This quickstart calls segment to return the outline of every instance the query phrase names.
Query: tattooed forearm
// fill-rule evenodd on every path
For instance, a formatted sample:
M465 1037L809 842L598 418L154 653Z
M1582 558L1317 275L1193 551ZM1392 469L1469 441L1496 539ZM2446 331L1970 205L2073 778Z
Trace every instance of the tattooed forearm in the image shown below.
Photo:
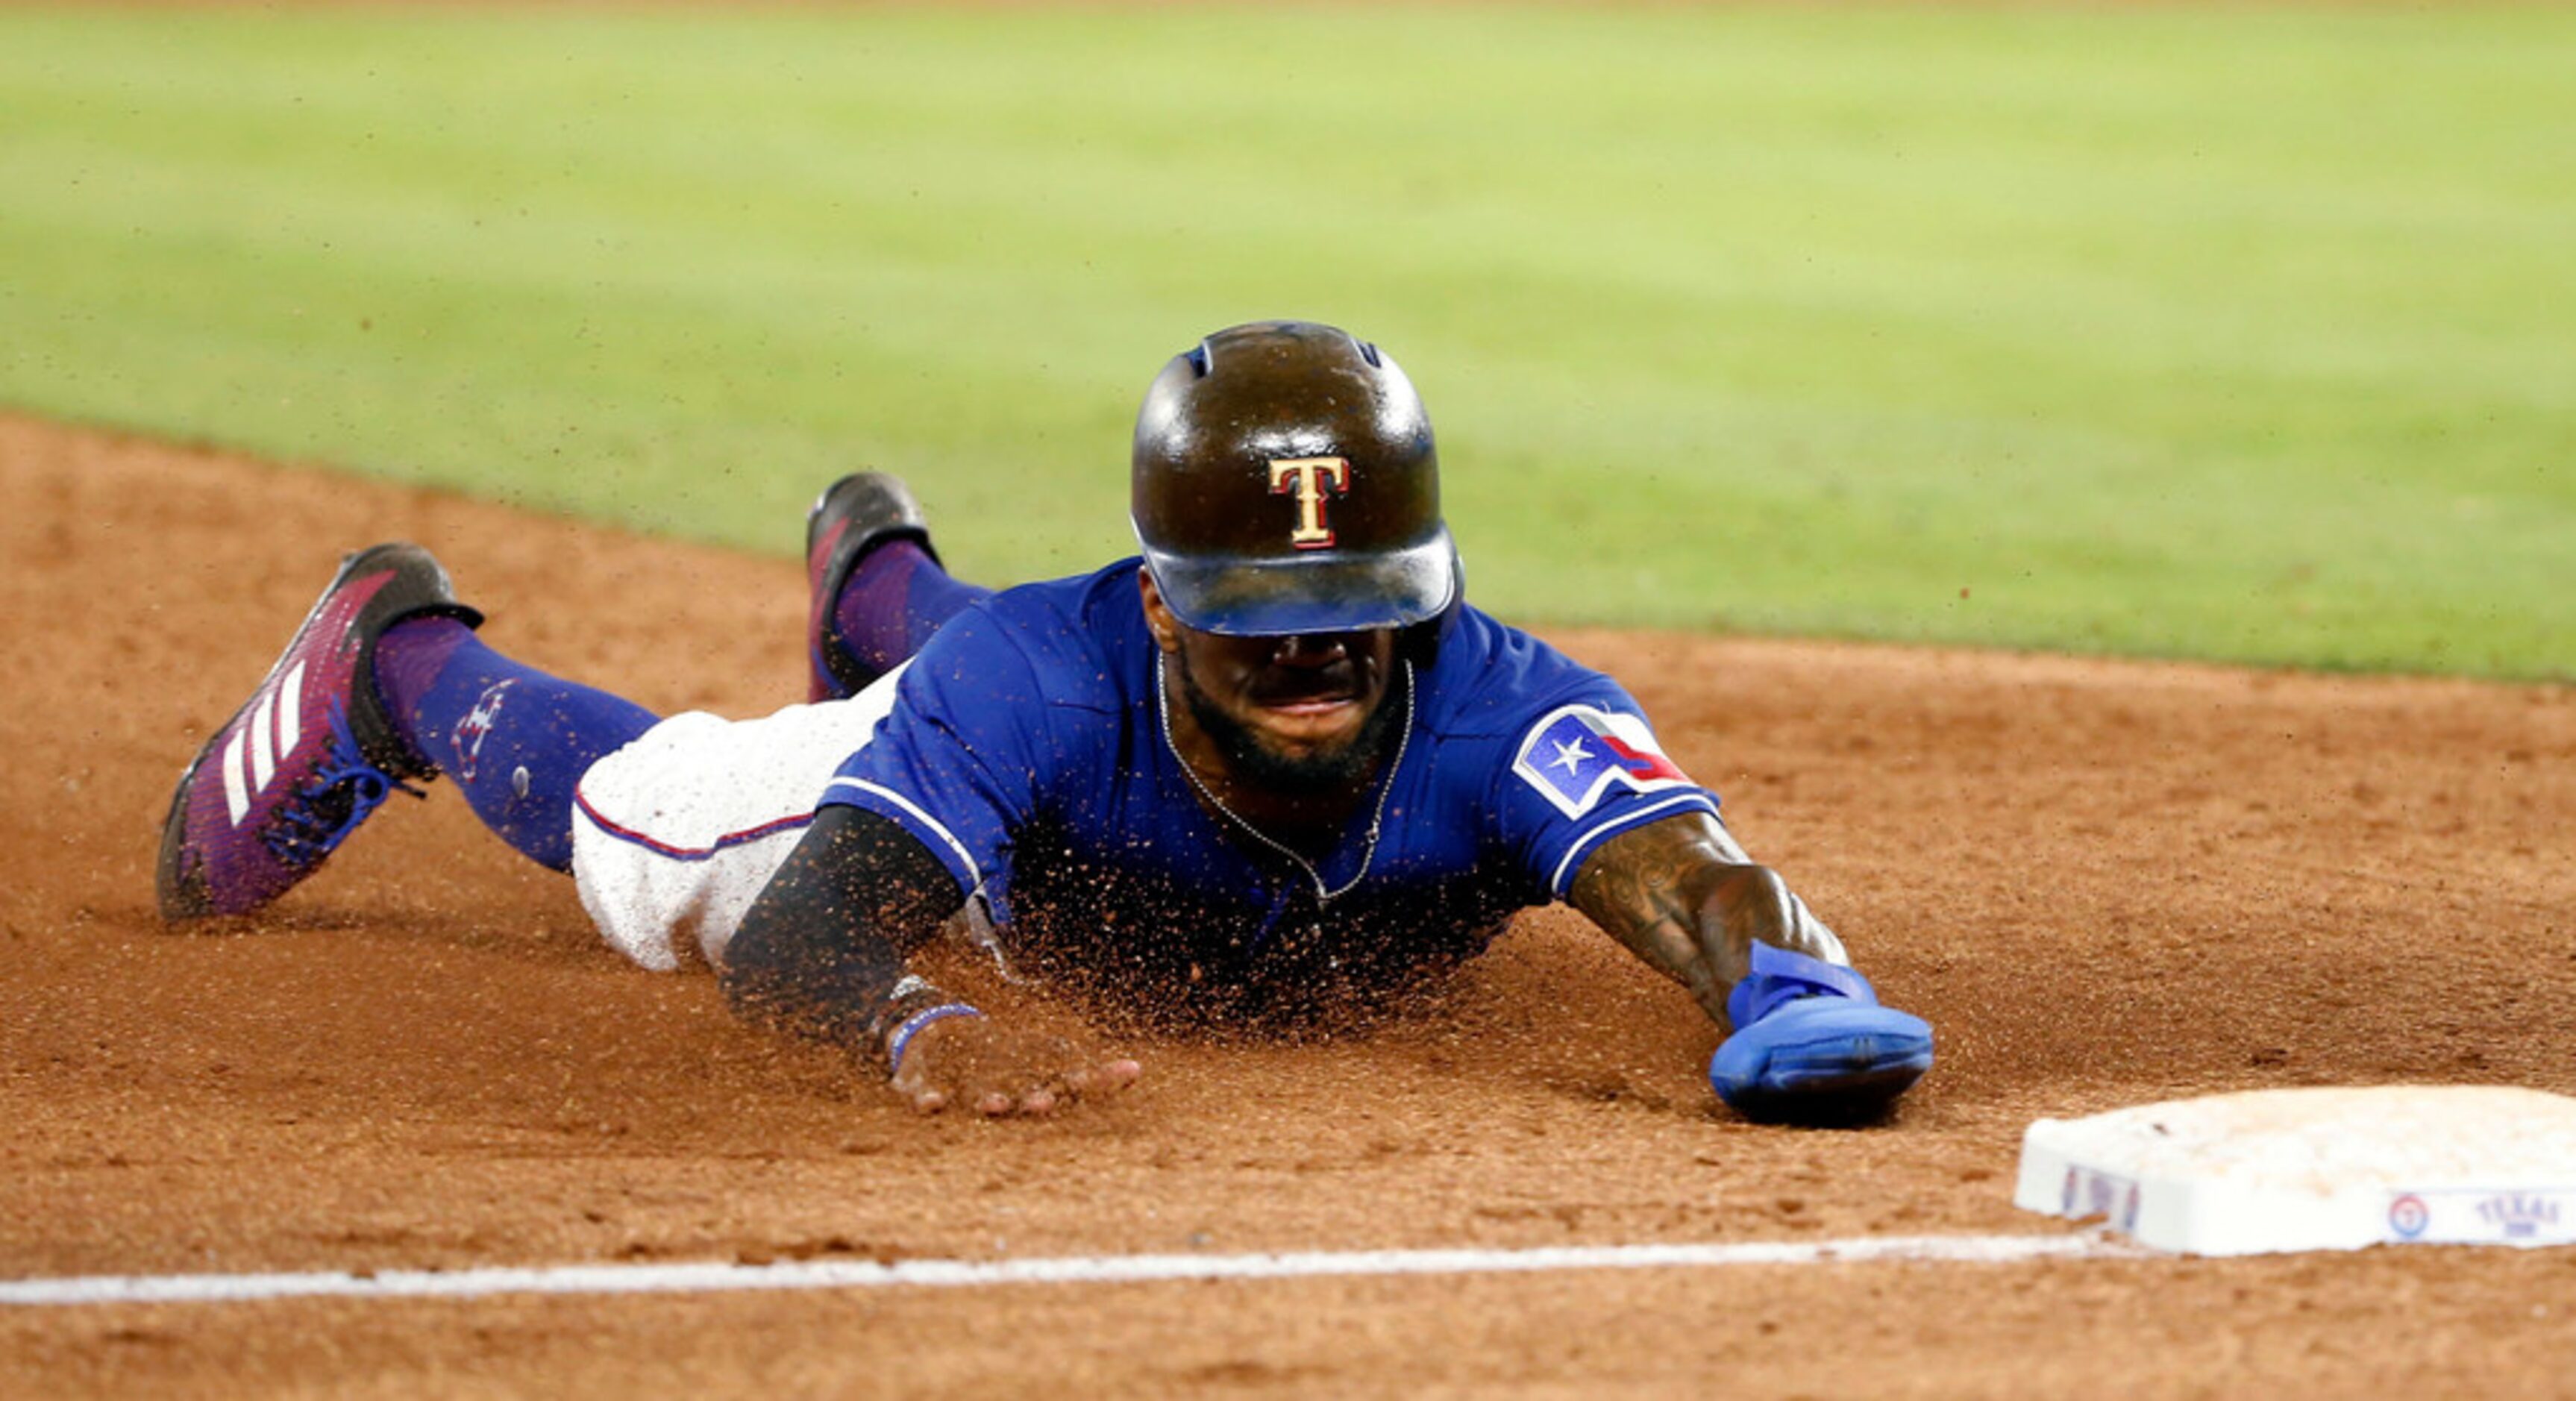
M1616 837L1593 854L1579 874L1572 891L1574 905L1650 966L1687 987L1708 1013L1723 1024L1726 993L1746 972L1750 946L1756 940L1837 962L1847 961L1839 941L1773 871L1752 862L1714 818L1695 812L1652 823Z

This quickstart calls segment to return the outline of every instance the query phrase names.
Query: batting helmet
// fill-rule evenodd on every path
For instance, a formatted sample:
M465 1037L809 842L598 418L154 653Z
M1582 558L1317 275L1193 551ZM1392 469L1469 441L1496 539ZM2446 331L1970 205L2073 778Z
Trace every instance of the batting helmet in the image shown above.
M1136 423L1131 471L1131 515L1145 561L1165 602L1184 624L1207 633L1264 636L1407 626L1441 614L1459 595L1460 565L1441 513L1433 433L1425 408L1402 370L1376 347L1336 328L1307 322L1266 322L1220 330L1168 363L1149 387Z

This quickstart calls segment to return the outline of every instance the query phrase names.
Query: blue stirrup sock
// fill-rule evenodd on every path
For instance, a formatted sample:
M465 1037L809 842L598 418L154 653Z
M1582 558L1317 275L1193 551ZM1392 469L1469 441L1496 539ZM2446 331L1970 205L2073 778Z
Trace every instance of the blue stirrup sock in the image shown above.
M394 727L417 754L457 783L483 824L523 854L555 870L570 870L573 800L578 781L592 763L644 734L660 717L631 701L550 675L494 652L461 622L446 617L421 617L398 623L378 640L374 677Z
M993 590L955 580L914 540L895 537L871 548L852 572L833 606L834 634L857 660L880 675L907 660L948 620L973 603L992 595Z

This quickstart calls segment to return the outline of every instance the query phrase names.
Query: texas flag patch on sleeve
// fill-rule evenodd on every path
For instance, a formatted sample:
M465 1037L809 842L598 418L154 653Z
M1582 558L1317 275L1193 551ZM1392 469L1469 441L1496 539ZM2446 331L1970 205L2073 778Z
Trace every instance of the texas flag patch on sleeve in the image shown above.
M1691 780L1663 754L1642 718L1579 703L1558 708L1534 725L1522 741L1513 770L1568 817L1579 817L1591 809L1614 783L1639 793L1691 784Z

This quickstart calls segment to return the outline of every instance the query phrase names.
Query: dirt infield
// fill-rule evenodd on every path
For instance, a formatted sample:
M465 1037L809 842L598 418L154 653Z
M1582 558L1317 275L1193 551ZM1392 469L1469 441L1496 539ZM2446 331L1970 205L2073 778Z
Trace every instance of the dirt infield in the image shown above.
M175 934L153 916L150 862L169 783L265 667L343 548L403 536L433 545L502 648L662 707L760 713L800 692L796 565L636 539L478 504L0 417L0 601L12 653L1 790L1 1277L624 1263L1758 1241L2058 1231L2008 1204L2019 1133L2029 1119L2230 1088L2399 1081L2507 1083L2576 1094L2576 695L2566 690L1666 636L1557 635L1631 683L1682 765L1724 792L1736 831L1841 928L1888 995L1941 1029L1941 1063L1892 1125L1859 1133L1755 1129L1718 1112L1699 1073L1714 1036L1687 1004L1562 910L1529 916L1441 1007L1368 1039L1299 1048L1137 1042L1148 1079L1123 1102L1046 1125L917 1119L819 1057L736 1026L707 978L639 972L592 937L568 884L487 839L454 794L398 804L268 918ZM2576 1370L2576 1252L2411 1248L2257 1261L2088 1260L749 1294L0 1308L0 1394L801 1394L1647 1392L1774 1394L2563 1394Z

